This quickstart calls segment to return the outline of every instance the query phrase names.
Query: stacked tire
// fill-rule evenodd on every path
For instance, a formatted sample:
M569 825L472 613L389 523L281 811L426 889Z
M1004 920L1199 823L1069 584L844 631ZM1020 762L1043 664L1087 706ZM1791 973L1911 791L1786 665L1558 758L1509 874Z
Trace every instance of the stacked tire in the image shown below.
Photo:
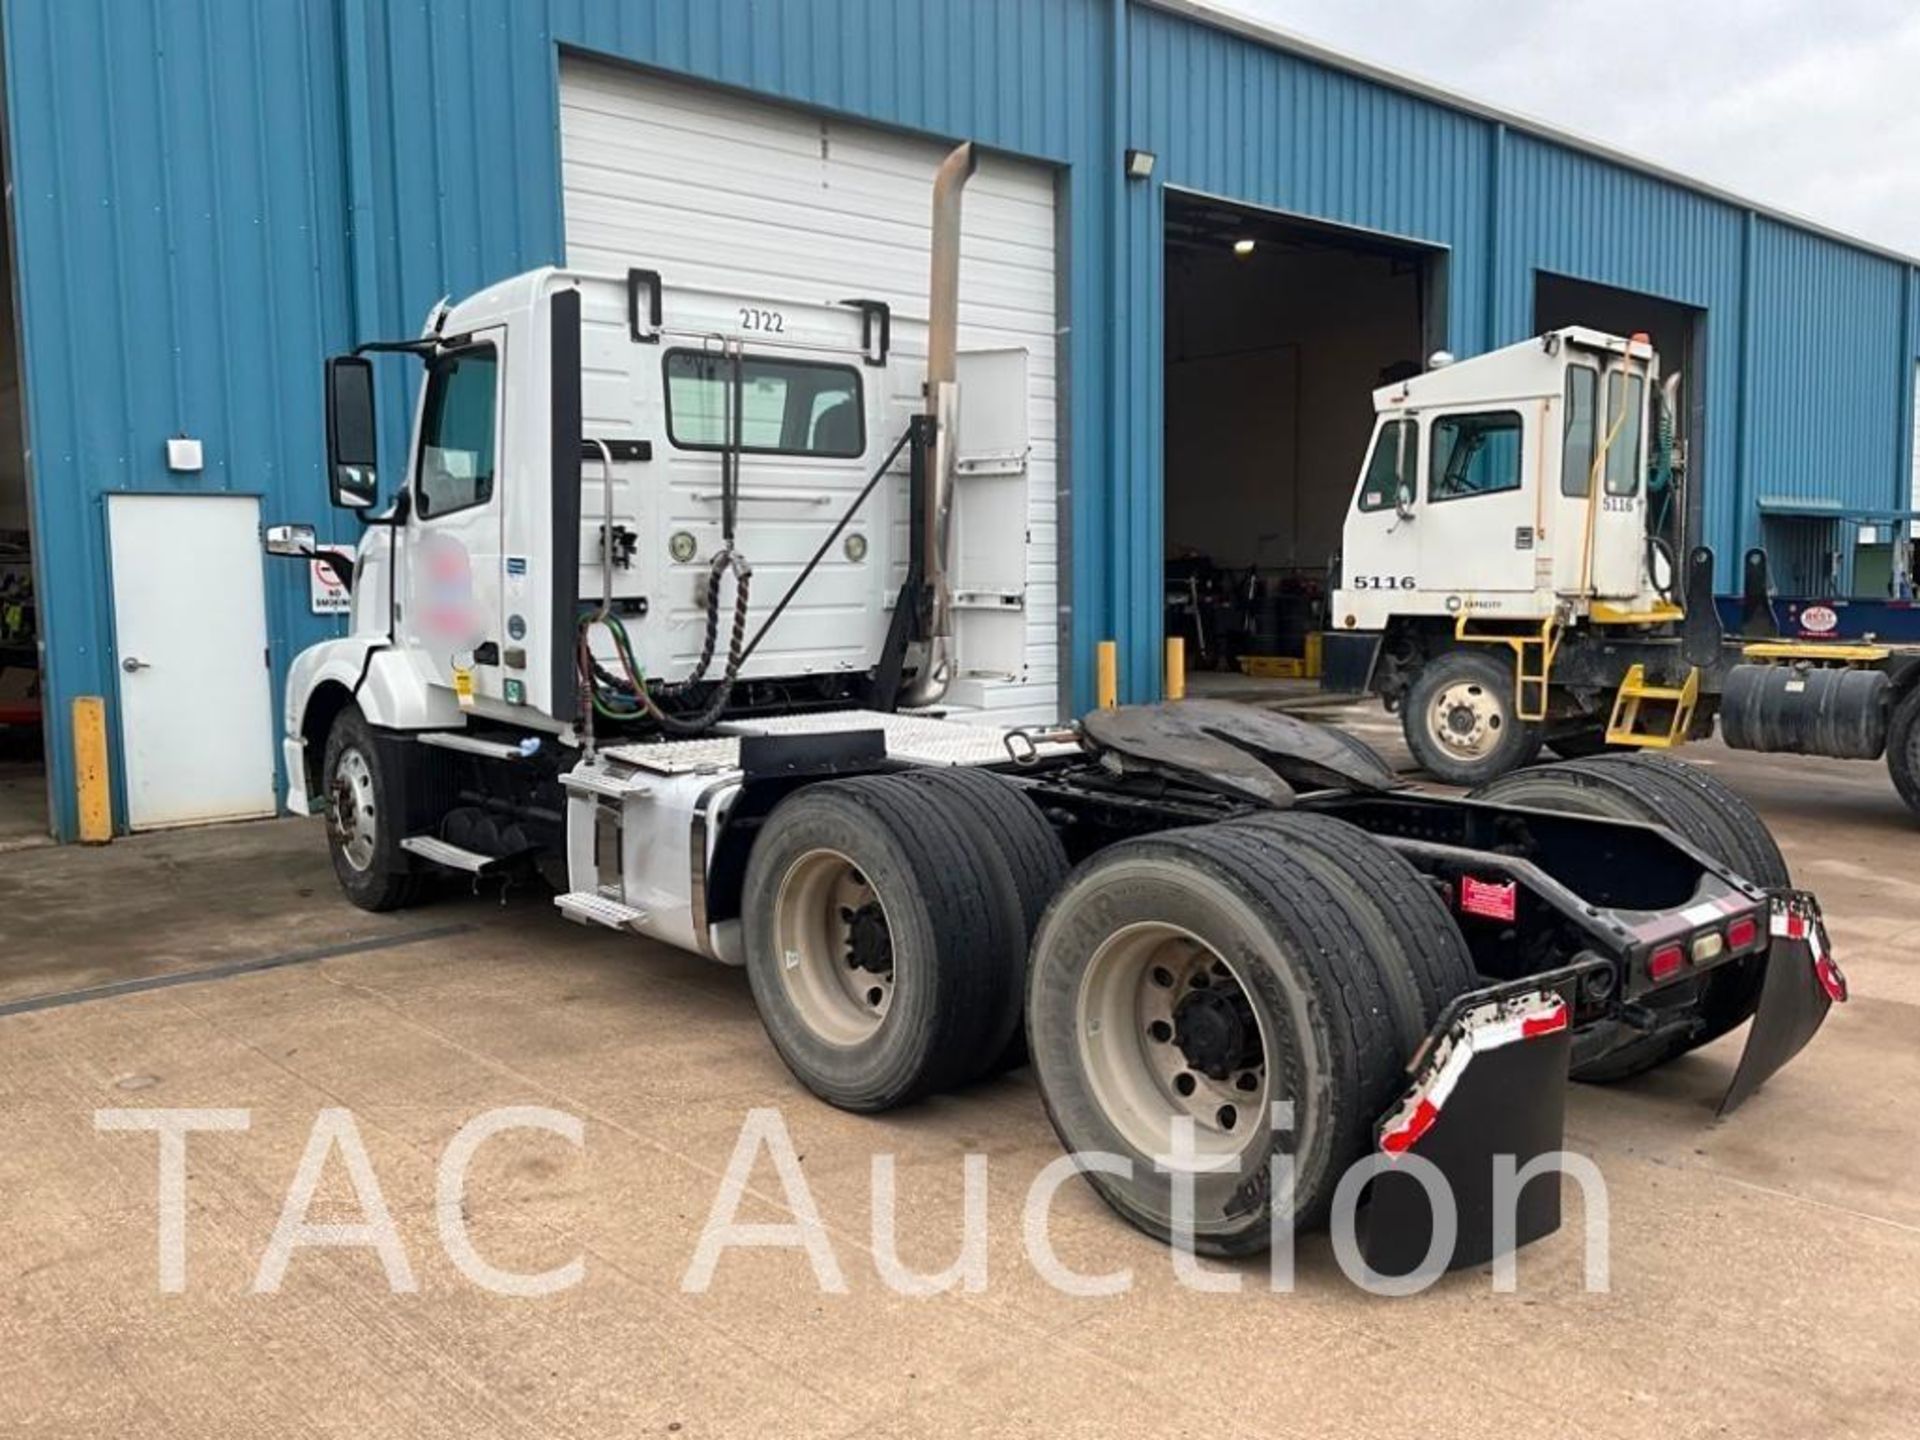
M1517 771L1474 790L1470 798L1663 826L1752 884L1769 889L1792 884L1787 864L1765 823L1741 796L1700 768L1664 756L1638 753L1612 753ZM1576 1053L1573 1078L1604 1083L1638 1074L1724 1035L1752 1016L1764 976L1764 957L1753 957L1720 967L1707 978L1698 1001L1696 1022L1690 1027L1641 1032L1622 1026L1613 1033L1613 1043Z

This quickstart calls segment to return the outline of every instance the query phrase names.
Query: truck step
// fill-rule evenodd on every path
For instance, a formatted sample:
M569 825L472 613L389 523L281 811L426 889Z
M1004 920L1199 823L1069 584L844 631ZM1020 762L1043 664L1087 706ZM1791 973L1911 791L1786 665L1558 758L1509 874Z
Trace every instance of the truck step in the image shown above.
M577 891L555 896L555 903L565 917L580 924L595 924L618 930L635 931L648 919L647 912L591 891Z
M651 793L651 787L638 775L625 777L600 769L579 768L562 774L559 779L563 787L570 792L619 799L631 796L644 796Z
M417 733L415 742L437 748L446 749L502 761L517 761L526 757L526 753L517 745L493 741L452 731L429 731Z
M428 862L454 871L476 875L485 874L505 864L510 857L494 856L472 851L433 836L424 834L402 838L400 843L402 849Z

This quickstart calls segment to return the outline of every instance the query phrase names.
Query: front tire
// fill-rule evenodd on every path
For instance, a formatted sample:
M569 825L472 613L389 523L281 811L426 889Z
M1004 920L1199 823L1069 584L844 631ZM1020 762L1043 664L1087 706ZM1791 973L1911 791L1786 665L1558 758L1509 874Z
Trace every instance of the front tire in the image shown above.
M380 913L404 907L417 900L422 882L400 844L404 818L399 778L390 773L374 732L357 705L349 705L337 715L328 733L322 768L322 788L330 853L337 880L350 900L361 909Z
M1465 786L1479 785L1525 765L1535 758L1542 744L1538 726L1519 719L1515 711L1514 678L1512 667L1486 654L1459 649L1442 653L1420 668L1402 707L1403 732L1415 760L1430 774L1443 782Z

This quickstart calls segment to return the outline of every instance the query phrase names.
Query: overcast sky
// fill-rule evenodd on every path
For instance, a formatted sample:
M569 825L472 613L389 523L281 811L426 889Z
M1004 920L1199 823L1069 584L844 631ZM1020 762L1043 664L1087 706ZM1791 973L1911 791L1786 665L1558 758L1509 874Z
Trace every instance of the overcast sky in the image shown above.
M1911 254L1920 253L1920 0L1503 0L1206 0L1353 55L1605 143L1752 198Z

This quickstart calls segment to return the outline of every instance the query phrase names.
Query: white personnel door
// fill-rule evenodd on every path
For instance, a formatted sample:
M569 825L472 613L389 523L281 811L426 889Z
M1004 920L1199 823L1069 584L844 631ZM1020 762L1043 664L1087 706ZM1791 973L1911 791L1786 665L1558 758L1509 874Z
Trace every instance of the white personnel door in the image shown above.
M932 176L948 145L591 60L562 57L561 142L567 263L575 269L623 275L630 266L658 270L666 283L829 305L859 296L890 304L899 334L927 316ZM953 579L960 668L948 700L1017 724L1059 717L1056 364L1055 174L1048 166L988 154L965 190L962 224L959 345L963 351L1025 351L1025 471L990 462L961 480Z
M109 495L108 521L123 771L131 830L273 815L275 808L275 770L258 501L243 495Z

